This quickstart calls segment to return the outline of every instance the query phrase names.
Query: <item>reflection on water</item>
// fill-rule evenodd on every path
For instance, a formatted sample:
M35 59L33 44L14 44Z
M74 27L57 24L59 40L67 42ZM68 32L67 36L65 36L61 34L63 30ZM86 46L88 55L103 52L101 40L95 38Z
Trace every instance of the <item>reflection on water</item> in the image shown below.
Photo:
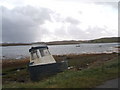
M48 46L51 53L51 54L56 55L71 54L76 54L91 53L105 53L118 52L117 48L114 48L120 45L120 44L118 45L118 43L106 43L92 44L94 43L90 44L90 43L88 44L81 44L77 45L79 44L65 45L52 45ZM29 55L29 49L31 46L29 45L27 46L14 46L0 47L0 50L2 47L2 53L3 59L10 58L14 58L19 59L24 57L28 57Z

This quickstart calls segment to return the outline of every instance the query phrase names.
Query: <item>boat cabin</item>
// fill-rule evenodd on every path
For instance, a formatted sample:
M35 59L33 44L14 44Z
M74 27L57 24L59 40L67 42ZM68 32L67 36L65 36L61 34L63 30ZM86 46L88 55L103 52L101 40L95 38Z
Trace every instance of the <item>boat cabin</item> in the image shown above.
M31 49L29 49L30 55L30 66L39 65L48 64L52 63L56 63L55 59L53 57L50 53L47 46L39 46L35 47L31 47Z

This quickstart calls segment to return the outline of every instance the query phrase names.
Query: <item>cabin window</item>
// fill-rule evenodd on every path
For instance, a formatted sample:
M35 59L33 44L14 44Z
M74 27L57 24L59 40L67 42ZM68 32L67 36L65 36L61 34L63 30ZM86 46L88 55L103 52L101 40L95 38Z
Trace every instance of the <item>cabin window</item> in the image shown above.
M44 50L39 50L41 54L41 57L48 56L46 55L50 55L49 51L46 49L42 49Z
M31 59L33 60L39 58L39 56L37 50L35 50L31 52Z
M44 49L44 52L45 56L50 55L49 51L46 49Z

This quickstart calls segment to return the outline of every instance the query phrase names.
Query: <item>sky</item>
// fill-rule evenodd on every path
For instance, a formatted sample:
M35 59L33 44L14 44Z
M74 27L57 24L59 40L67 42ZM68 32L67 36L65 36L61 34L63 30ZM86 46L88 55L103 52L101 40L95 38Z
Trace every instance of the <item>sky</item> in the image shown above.
M2 23L2 42L9 42L13 43L26 42L47 42L52 41L73 40L88 40L106 37L117 37L118 35L118 0L0 0L0 11L1 9L0 15Z

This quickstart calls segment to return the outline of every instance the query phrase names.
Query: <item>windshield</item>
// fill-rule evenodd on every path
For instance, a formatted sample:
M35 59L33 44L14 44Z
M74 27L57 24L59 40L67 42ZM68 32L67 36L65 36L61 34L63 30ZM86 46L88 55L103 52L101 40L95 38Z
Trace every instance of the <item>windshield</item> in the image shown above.
M50 51L49 53L48 49L35 49L37 50L32 50L31 53L31 59L34 60L38 58L50 55Z
M33 60L39 58L38 51L37 50L33 50L31 53L31 59Z
M39 49L41 56L41 57L45 56L50 55L50 52L46 49Z

